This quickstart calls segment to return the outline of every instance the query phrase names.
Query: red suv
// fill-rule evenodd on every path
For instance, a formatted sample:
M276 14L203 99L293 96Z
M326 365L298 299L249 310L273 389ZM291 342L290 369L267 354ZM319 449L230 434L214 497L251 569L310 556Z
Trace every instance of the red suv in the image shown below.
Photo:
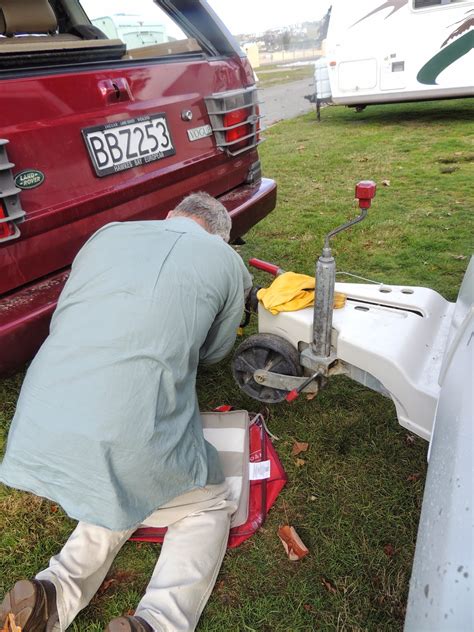
M242 235L276 206L276 186L274 181L262 178L257 149L260 140L259 107L252 69L233 37L204 0L122 0L0 0L0 373L16 369L32 357L47 334L50 316L75 254L92 233L110 221L162 218L187 193L202 189L219 198L233 217L233 239Z

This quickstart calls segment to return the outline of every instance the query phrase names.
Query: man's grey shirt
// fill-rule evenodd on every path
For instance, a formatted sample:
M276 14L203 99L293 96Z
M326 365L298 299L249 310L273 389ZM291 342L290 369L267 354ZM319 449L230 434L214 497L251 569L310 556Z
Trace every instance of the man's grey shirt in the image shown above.
M204 440L195 388L198 362L216 363L231 351L243 309L244 293L251 285L251 278L239 255L219 237L210 234L190 218L176 217L168 220L108 224L96 233L77 255L53 316L50 333L27 372L8 439L7 449L0 471L0 482L55 500L73 518L119 531L140 523L159 506L194 487L223 482L217 452Z

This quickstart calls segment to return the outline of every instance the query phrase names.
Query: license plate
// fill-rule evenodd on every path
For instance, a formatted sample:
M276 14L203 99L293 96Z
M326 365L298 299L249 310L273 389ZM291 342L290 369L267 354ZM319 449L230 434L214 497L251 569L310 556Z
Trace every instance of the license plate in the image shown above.
M165 113L146 115L131 119L82 129L82 134L96 173L100 177L147 164L159 160L176 153L168 126Z

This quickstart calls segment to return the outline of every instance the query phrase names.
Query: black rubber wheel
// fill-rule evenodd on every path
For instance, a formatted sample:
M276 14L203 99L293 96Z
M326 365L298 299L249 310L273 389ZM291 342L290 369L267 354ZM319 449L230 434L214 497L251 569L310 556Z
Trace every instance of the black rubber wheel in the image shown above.
M254 399L269 404L278 403L284 400L288 391L269 387L257 383L252 376L257 369L263 369L285 375L299 376L303 373L299 360L299 353L289 342L278 336L271 334L257 334L249 337L240 344L235 353L232 362L232 371L235 380L243 392Z

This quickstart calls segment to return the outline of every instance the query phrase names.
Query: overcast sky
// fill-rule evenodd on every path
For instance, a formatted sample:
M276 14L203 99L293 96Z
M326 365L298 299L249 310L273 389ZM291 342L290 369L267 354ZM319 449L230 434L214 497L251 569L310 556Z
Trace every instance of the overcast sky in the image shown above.
M263 32L268 29L287 26L306 21L317 21L325 14L332 0L208 0L210 5L233 34L256 33ZM88 15L92 19L120 13L133 14L139 14L149 19L153 23L154 18L159 22L169 22L163 19L162 14L152 0L98 0L81 0L82 5ZM175 28L168 23L168 33L173 35L178 36Z
M209 3L229 29L234 34L261 32L271 28L282 27L305 21L317 21L325 14L332 0L233 0L208 0Z

